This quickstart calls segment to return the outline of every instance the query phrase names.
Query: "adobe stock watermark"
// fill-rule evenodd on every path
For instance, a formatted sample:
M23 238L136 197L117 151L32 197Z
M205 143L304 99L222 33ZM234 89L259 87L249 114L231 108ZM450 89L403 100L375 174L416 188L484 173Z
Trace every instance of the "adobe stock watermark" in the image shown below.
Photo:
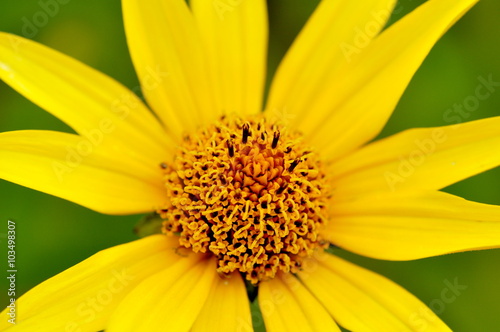
M105 136L112 133L116 127L115 122L110 118L102 118L95 129L85 130L80 134L81 139L74 146L66 145L66 155L64 160L60 161L53 160L52 164L52 168L59 182L63 183L65 175L71 173L84 162L85 158L91 155L97 147L103 143Z
M7 306L7 310L6 314L8 323L14 325L16 324L17 316L17 297L16 299L17 293L16 282L17 278L16 247L16 225L15 221L7 220L7 239L6 243L7 255L7 267L6 271L7 276L6 278L8 282L7 297L9 303ZM1 318L4 319L5 317Z
M431 131L429 137L421 139L415 139L414 144L415 148L407 155L399 157L399 163L395 171L385 171L384 176L385 180L390 190L394 192L399 184L403 183L416 172L417 169L424 164L427 160L437 149L439 145L447 141L449 137L443 128L436 128ZM448 124L460 124L470 117L472 113L478 110L482 102L491 97L497 90L500 86L500 82L494 80L492 73L486 77L482 75L477 77L478 83L473 93L465 97L462 101L455 103L443 113L443 120ZM457 129L461 126L455 126L454 129Z
M482 102L490 98L497 90L500 86L500 82L492 80L494 75L490 74L485 78L483 75L476 77L479 82L475 88L473 93L464 98L461 102L455 103L443 113L443 119L446 123L453 124L460 124L470 117L472 113L478 110Z
M354 29L355 34L353 40L350 42L342 42L339 46L348 64L352 61L354 56L360 54L364 48L368 46L373 38L378 35L389 19L393 11L393 7L389 6L380 10L371 12L372 19L363 26L356 26Z
M409 318L409 323L414 327L416 331L422 332L427 331L430 326L430 324L436 320L436 318L433 313L439 316L445 311L447 306L455 302L458 298L468 287L467 285L463 285L458 282L458 278L454 278L453 283L446 278L443 282L445 287L441 291L438 297L432 300L428 303L428 307L422 306L418 311L411 314Z
M271 115L270 119L270 123L276 123L281 125L285 127L289 126L292 120L296 118L296 114L289 113L287 106L280 108L274 108L269 112Z
M83 331L82 326L91 322L97 319L98 315L104 311L111 303L115 299L117 295L123 293L126 287L137 277L128 273L130 272L124 269L119 271L115 270L111 271L111 275L105 286L89 296L75 308L77 319L66 323L64 331L67 332L79 332Z
M72 0L39 0L38 3L40 10L36 11L31 17L23 16L21 20L23 24L21 31L23 37L30 38L34 38L38 34L40 29L44 27L49 23L50 19L55 17L59 13L61 5L66 5Z
M75 145L66 145L66 154L64 159L52 162L52 168L58 181L62 183L66 175L71 173L83 163L87 157L89 157L106 139L106 137L113 133L129 116L139 105L139 99L134 92L141 92L141 86L137 86L130 91L124 93L114 100L109 106L111 112L109 117L104 117L99 120L94 128L83 130L80 134L80 139ZM150 67L146 68L146 73L143 77L142 81L143 83L142 87L143 91L150 91L158 88L169 74L158 65L154 69Z
M220 20L224 20L225 18L226 13L230 13L234 11L237 7L241 5L244 0L212 0L212 5Z
M276 289L272 289L270 298L263 300L259 300L259 306L263 317L271 317L277 314L277 306L281 305L287 301L287 298L284 293ZM259 323L264 324L264 322L260 322L256 321L256 325Z
M403 11L405 5L402 1L398 1L394 7L390 6L377 11L372 11L371 14L372 19L363 26L358 26L354 28L355 36L351 42L342 42L339 46L347 62L350 63L355 55L360 54L364 48L368 46L371 40L379 34L386 25L392 14L398 14ZM414 0L406 0L411 2Z
M397 185L403 183L414 174L418 167L424 164L429 156L435 152L438 146L446 141L449 138L443 128L436 128L431 131L430 137L422 139L416 139L414 142L414 148L407 156L399 156L399 163L395 172L389 171L385 171L384 176L385 180L391 191L396 191Z

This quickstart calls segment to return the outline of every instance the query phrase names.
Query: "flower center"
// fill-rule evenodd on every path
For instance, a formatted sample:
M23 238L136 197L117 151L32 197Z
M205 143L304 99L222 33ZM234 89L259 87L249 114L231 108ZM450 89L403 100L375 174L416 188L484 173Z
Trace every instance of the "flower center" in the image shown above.
M317 233L325 221L327 182L317 155L303 144L300 134L289 132L282 126L269 122L262 116L246 120L223 117L216 123L195 133L185 136L172 163L162 163L165 183L171 203L158 212L163 217L163 233L179 235L180 245L199 253L210 253L216 256L218 261L217 271L222 275L238 270L253 284L272 278L280 271L295 273L300 269L302 260L313 254L314 250L328 246Z

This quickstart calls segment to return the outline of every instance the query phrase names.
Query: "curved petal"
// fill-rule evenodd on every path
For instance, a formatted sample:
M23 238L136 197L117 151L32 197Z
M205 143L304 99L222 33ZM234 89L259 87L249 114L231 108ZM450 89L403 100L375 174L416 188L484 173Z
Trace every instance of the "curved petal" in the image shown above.
M174 146L159 123L138 97L125 87L109 77L65 55L30 40L0 32L0 78L23 95L70 126L78 133L86 137L99 137L99 144L125 151L139 160L144 156L165 158Z
M252 320L249 302L245 285L241 276L239 273L234 273L227 277L215 277L214 285L211 289L204 306L190 331L194 332L217 331L252 331Z
M332 219L327 230L322 231L326 239L339 246L356 253L374 258L392 260L411 260L461 251L494 248L500 248L500 206L495 206L473 202L448 194L440 192L433 192L416 195L403 196L387 194L376 197L368 197L348 203L339 203L334 205Z
M178 247L178 240L161 235L155 235L129 243L110 248L102 251L40 284L19 298L16 303L18 309L17 324L12 326L6 319L0 319L0 330L10 327L9 331L97 331L105 329L110 315L126 295L146 278L151 275L164 269L184 258L175 253L174 248ZM7 317L5 309L1 317Z
M447 332L452 332L435 314L420 301L403 288L384 277L331 255L324 254L318 256L316 260L312 259L306 263L307 267L297 275L300 279L326 308L339 324L350 331L369 332L377 331L394 332L412 331Z
M141 84L143 92L149 104L157 114L168 130L176 137L180 137L183 131L194 129L199 125L214 111L212 94L209 82L205 56L198 30L191 13L185 1L181 0L151 0L146 2L138 0L122 0L125 29L128 43L133 62Z
M403 192L411 190L431 190L440 189L462 180L500 165L500 117L494 117L451 126L408 130L371 144L344 158L330 167L332 176L335 180L336 186L336 194L339 200L352 196L358 196L375 192Z
M214 116L222 113L253 114L261 112L266 70L268 29L266 4L265 0L239 1L222 1L190 0L191 7L199 28L210 69L211 79L216 101Z
M361 9L358 2L348 1L324 0L319 5L297 38L281 63L271 85L266 111L277 116L287 114L295 120L293 124L300 127L302 121L321 121L331 110L326 104L316 105L313 109L314 100L329 95L338 96L336 90L330 88L334 84L347 78L339 75L358 54L362 50L367 47L385 25L390 16L396 1L392 0L374 0L364 1Z
M71 134L47 131L15 131L11 132L0 133L0 178L71 201L99 212L111 214L125 214L149 212L159 208L165 204L166 196L166 190L163 185L162 174L157 162L146 167L134 159L129 159L116 153L111 153L104 146L94 145L92 140Z
M262 312L267 332L295 331L299 332L334 331L341 331L332 318L325 309L318 301L292 274L287 275L282 275L274 279L260 283L259 288L259 305Z
M478 0L444 0L442 1L428 1L386 30L369 45L343 72L339 73L336 81L328 85L328 92L313 100L306 108L311 115L302 117L298 128L304 132L311 144L316 146L326 156L331 159L336 159L357 148L376 136L384 126L414 74L434 45L444 32Z
M214 281L217 277L215 260L211 259L198 259L204 255L192 255L188 258L180 260L174 265L144 280L132 291L126 296L112 315L105 331L110 332L126 332L130 331L137 332L164 331L189 331L205 302Z

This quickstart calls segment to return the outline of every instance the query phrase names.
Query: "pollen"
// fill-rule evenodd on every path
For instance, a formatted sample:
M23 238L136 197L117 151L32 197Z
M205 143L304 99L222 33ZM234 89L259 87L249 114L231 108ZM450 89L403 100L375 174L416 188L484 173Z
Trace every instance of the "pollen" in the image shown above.
M278 272L295 273L301 269L301 261L326 246L326 242L320 238L319 231L326 221L326 204L328 200L328 181L317 154L303 143L300 133L290 132L283 126L268 121L262 116L249 119L223 117L212 125L185 136L172 163L165 162L160 165L170 201L168 205L158 211L163 220L163 233L178 236L180 245L195 252L213 255L217 258L217 272L222 275L238 271L253 284L275 277Z

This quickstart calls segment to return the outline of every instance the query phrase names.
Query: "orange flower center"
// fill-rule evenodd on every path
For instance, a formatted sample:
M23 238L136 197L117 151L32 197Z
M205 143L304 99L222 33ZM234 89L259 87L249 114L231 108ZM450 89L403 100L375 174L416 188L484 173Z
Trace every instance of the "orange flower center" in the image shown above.
M327 182L319 160L315 154L302 143L300 134L288 132L283 126L268 123L263 116L244 121L238 118L222 118L213 125L185 137L173 162L163 164L165 183L171 203L158 212L164 220L163 233L179 235L180 245L196 252L214 254L218 260L217 270L221 275L239 271L253 284L272 278L280 271L294 273L299 270L303 259L313 254L315 249L328 246L320 237L318 231L325 221Z

